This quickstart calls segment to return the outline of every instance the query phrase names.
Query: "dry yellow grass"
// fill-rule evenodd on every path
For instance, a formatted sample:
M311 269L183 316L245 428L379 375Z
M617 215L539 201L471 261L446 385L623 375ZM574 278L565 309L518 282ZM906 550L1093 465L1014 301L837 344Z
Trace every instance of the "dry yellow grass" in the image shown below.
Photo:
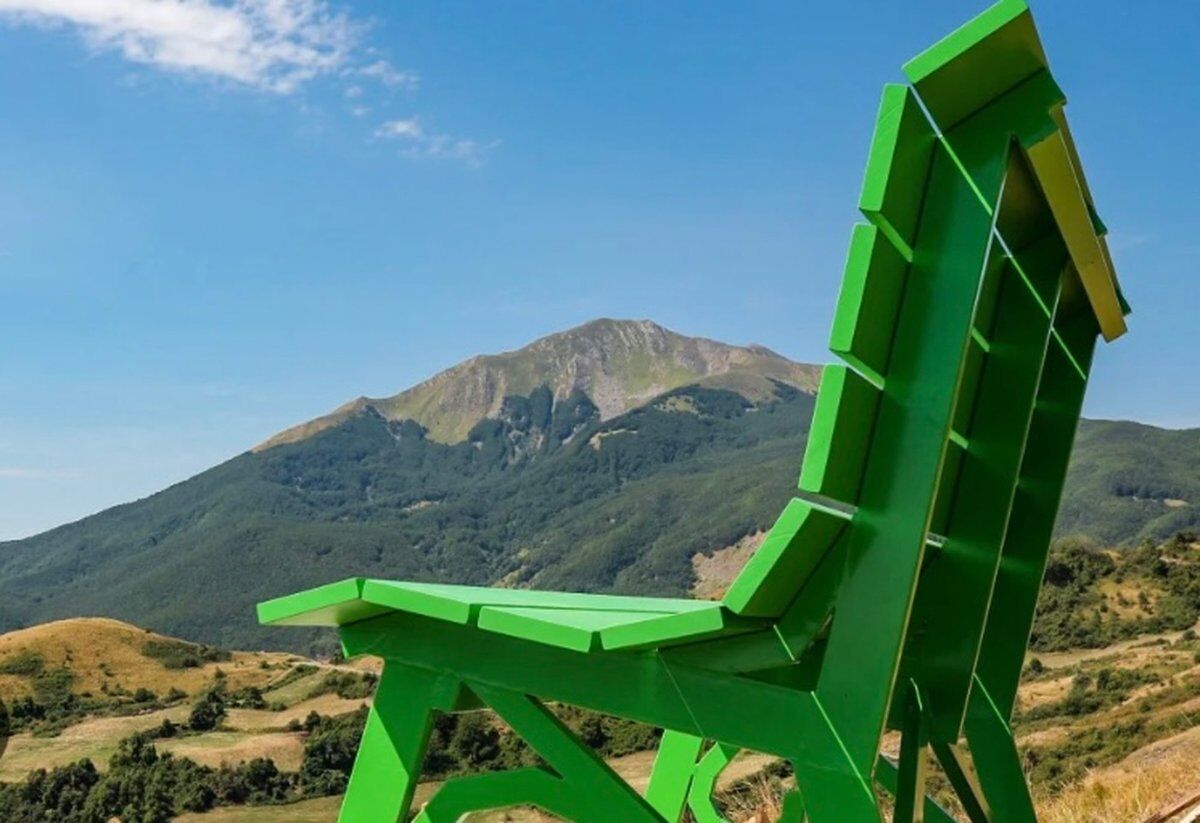
M220 808L204 814L186 814L175 818L176 823L333 823L337 817L342 797L321 798L278 806L243 806ZM430 783L418 785L415 798L418 805L427 801L439 784ZM476 818L471 817L472 823L476 823Z
M1119 764L1095 771L1079 783L1053 798L1038 804L1042 823L1126 823L1145 819L1200 791L1200 726L1167 739L1158 741L1135 752Z
M170 639L120 621L104 618L74 618L45 624L0 635L0 663L23 653L34 652L42 658L47 669L66 668L74 675L73 691L99 694L104 686L132 691L143 686L161 695L174 686L191 694L211 683L218 668L226 673L231 690L249 685L263 686L278 676L292 654L234 652L231 660L189 669L166 669L161 662L141 653L147 641ZM0 675L0 697L8 700L28 694L31 689L30 679L17 675Z
M282 711L239 709L231 709L227 711L226 725L234 729L245 731L269 731L282 729L294 720L302 722L312 711L327 716L335 716L353 711L365 704L370 706L371 699L346 700L334 694L326 694L318 697L297 702ZM275 691L268 694L270 700L281 699Z
M367 700L345 700L331 694L298 703L281 712L235 709L228 711L225 730L176 739L155 741L159 749L188 757L202 764L216 766L224 762L233 764L258 757L271 757L281 769L293 770L299 768L304 744L299 735L284 731L291 719L302 720L312 711L331 716L355 710ZM54 768L85 758L90 759L103 770L121 740L135 733L155 728L168 718L176 723L184 723L190 706L182 705L130 717L92 718L68 727L55 737L37 737L24 733L13 736L0 762L0 781L17 781L38 768Z
M1068 668L1083 662L1106 660L1129 662L1132 656L1151 654L1156 648L1153 644L1159 641L1173 643L1179 640L1183 632L1174 631L1159 634L1143 635L1098 649L1075 649L1059 652L1038 652L1028 654L1029 658L1037 657L1047 669ZM1199 623L1195 629L1200 630Z
M185 705L130 717L92 718L67 728L55 737L34 737L26 733L13 735L0 761L0 781L8 782L22 779L31 771L40 768L52 768L87 758L91 758L99 769L105 768L119 741L133 734L159 726L165 718L180 723L187 717L188 709Z
M156 746L175 755L188 758L202 765L215 767L225 764L233 765L259 758L270 758L281 771L295 771L300 768L303 752L303 737L300 733L280 732L265 733L230 730L220 730L199 735L156 741Z
M204 814L186 814L175 818L176 823L331 823L336 819L341 801L341 797L327 797L280 806L249 807L245 806L220 808Z
M155 742L157 747L208 765L231 764L259 757L271 757L281 769L298 769L303 751L300 736L285 730L291 720L303 721L312 710L327 716L355 710L366 700L344 700L330 693L310 700L306 697L333 668L290 654L233 652L230 660L193 668L169 669L142 651L148 640L171 640L119 621L94 617L54 622L0 636L0 662L30 652L41 658L47 671L66 667L74 676L72 690L99 696L105 689L131 692L143 686L162 696L174 687L194 695L213 685L218 668L225 673L229 690L251 685L264 689L268 700L288 706L282 712L230 709L222 731ZM20 780L33 769L58 767L87 757L103 770L122 739L159 726L165 718L181 724L187 719L191 700L169 708L128 717L95 717L73 724L54 737L35 737L25 732L12 737L0 764L0 781ZM17 675L0 675L0 697L9 700L30 693L33 678ZM314 673L276 690L269 689L297 665L314 666ZM352 670L370 670L371 662Z

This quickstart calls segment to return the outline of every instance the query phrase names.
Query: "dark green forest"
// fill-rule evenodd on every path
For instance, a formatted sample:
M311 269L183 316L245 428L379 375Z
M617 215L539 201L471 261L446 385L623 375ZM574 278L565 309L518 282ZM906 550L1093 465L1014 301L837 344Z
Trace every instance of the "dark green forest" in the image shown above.
M639 594L684 595L694 583L691 557L727 546L770 524L794 488L813 407L813 396L780 383L773 398L755 403L730 390L684 387L603 423L592 401L581 392L555 402L547 389L507 399L499 417L478 423L465 442L449 445L435 442L413 421L387 421L371 408L307 440L240 456L162 492L22 541L0 544L0 630L76 615L109 615L166 633L229 647L319 650L332 648L328 634L257 627L253 617L255 602L335 579L361 576ZM1107 546L1160 537L1200 525L1200 431L1169 431L1132 423L1083 421L1062 508L1059 534L1083 534Z

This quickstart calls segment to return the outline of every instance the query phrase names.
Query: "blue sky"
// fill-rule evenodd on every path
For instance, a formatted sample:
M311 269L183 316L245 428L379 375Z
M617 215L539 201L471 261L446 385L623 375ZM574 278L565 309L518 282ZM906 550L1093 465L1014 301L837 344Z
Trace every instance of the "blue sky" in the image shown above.
M738 343L759 342L800 360L821 361L880 88L910 56L981 9L983 3L609 2L320 2L316 0L200 0L167 6L154 0L0 0L0 304L5 332L0 368L0 538L22 536L158 490L359 394L388 395L475 353L503 350L598 316L650 318L679 331ZM1101 353L1086 412L1176 426L1200 426L1196 269L1200 251L1193 206L1200 179L1194 152L1200 97L1195 54L1200 19L1191 2L1042 1L1035 10L1111 240L1133 315L1130 335Z

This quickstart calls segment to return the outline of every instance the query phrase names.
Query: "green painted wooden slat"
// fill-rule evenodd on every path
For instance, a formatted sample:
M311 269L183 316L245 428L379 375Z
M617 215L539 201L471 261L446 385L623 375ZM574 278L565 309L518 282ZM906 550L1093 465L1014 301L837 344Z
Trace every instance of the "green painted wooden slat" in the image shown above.
M859 224L854 227L831 332L830 349L880 387L884 382L894 334L896 318L908 263L894 245L881 235L879 229L871 225Z
M791 602L809 574L829 549L848 522L848 515L844 512L809 501L793 499L781 514L759 548L746 564L728 590L723 602L734 614L750 617L777 617Z
M600 629L645 617L643 612L633 615L621 612L485 606L479 612L477 624L481 629L585 653L600 647Z
M726 632L741 632L760 627L761 622L742 620L726 613L718 603L708 603L706 609L693 609L675 614L508 607L483 607L479 613L478 626L483 629L578 651L593 651L602 647L610 650L669 645Z
M378 615L387 610L362 600L362 588L365 581L361 578L351 578L260 603L257 608L258 620L264 624L307 626L337 626Z
M602 647L609 650L644 648L664 648L683 642L693 642L718 635L740 634L762 628L764 621L742 618L729 612L716 603L711 610L682 612L677 614L645 617L600 630Z
M419 614L437 619L463 624L470 622L475 617L469 604L409 585L377 580L367 580L364 584L364 597L371 602L397 610Z
M848 367L830 364L823 372L808 438L799 484L800 490L821 495L849 504L857 502L862 473L874 427L880 392L876 387Z
M1001 0L905 64L904 71L940 128L945 131L1036 72L1047 67L1047 60L1025 0Z
M858 207L864 216L884 234L906 260L911 260L921 210L924 187L936 141L932 130L910 87L889 83L884 89Z
M365 586L365 595L370 599L387 597L391 593L398 593L397 597L418 596L468 608L474 617L483 606L504 606L627 612L668 613L706 609L711 605L699 600L554 592L530 590L377 580L368 580Z

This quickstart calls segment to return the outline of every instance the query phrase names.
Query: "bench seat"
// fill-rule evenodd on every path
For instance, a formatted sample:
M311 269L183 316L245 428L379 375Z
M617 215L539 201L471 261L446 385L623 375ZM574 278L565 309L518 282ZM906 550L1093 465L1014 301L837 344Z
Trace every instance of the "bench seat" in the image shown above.
M580 652L625 650L673 645L761 628L764 621L737 616L718 602L681 599L550 592L355 578L351 578L259 604L258 615L263 624L302 626L342 626L394 612L409 613Z

